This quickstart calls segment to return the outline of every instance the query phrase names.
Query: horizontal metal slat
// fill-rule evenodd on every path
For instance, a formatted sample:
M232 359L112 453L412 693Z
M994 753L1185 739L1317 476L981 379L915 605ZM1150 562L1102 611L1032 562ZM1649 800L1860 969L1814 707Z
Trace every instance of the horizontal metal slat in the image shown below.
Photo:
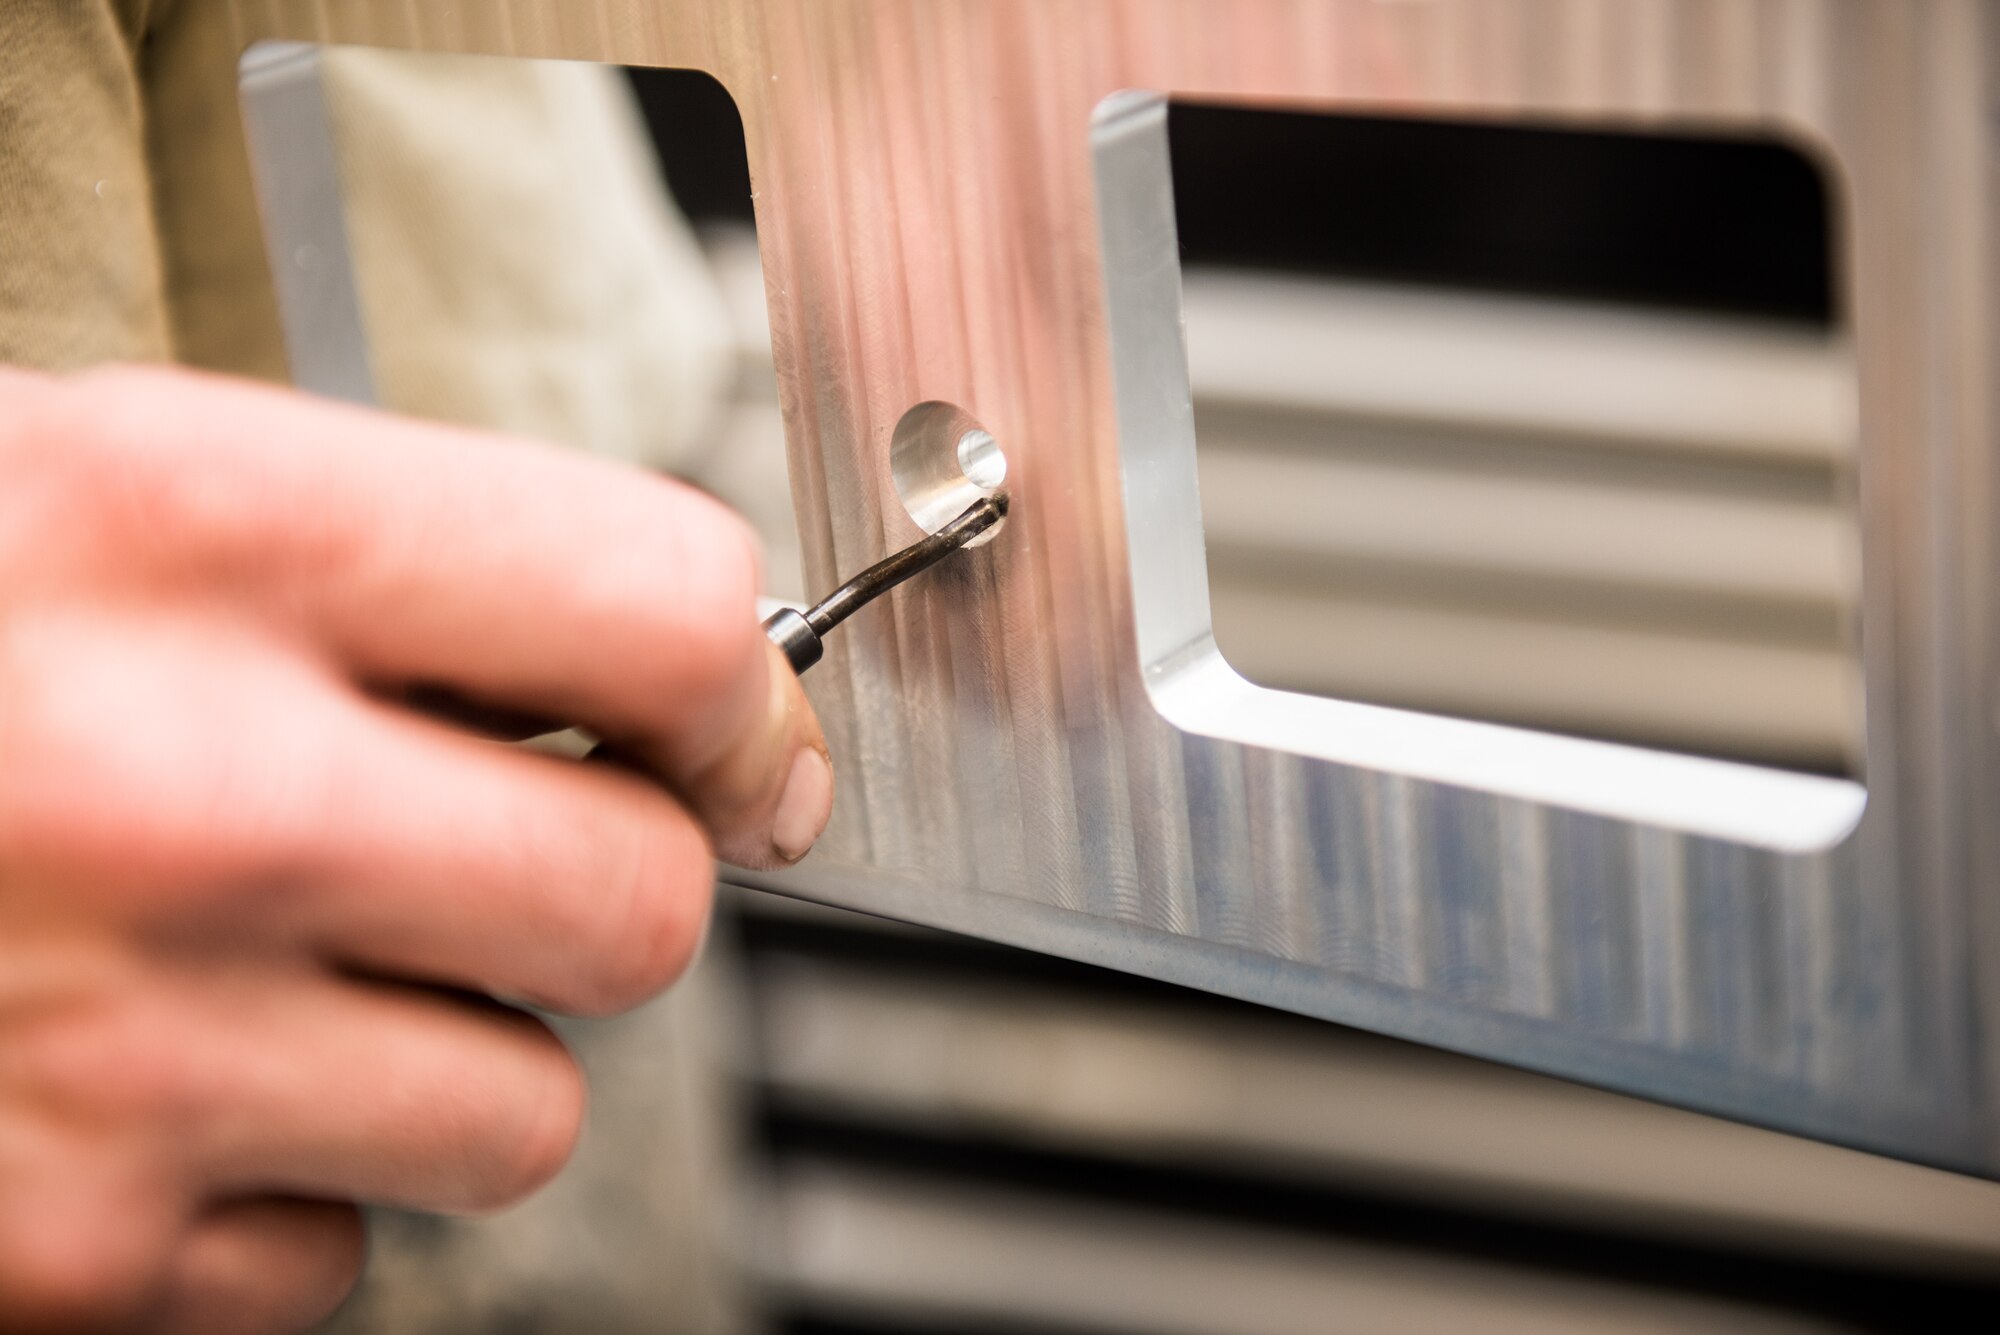
M1651 627L1610 625L1464 606L1292 586L1280 581L1211 571L1215 639L1234 668L1261 684L1337 697L1788 764L1837 770L1851 763L1858 720L1859 668L1841 653L1788 643L1725 638Z
M893 1126L1038 1144L1142 1163L1199 1163L1305 1181L1366 1183L1418 1198L1459 1201L1535 1218L1587 1223L1785 1254L1977 1278L2000 1268L2000 1186L1713 1119L1438 1052L1269 1015L1161 1007L1020 981L908 976L801 955L762 953L756 959L757 1081L800 1105Z
M1212 560L1238 552L1278 553L1304 568L1365 560L1478 572L1491 588L1501 578L1595 583L1719 600L1792 600L1824 609L1829 619L1852 603L1858 569L1853 526L1833 505L1500 471L1424 466L1329 452L1317 455L1271 449L1206 431L1199 455L1204 530Z
M1321 1335L1329 1330L1561 1335L1565 1332L1798 1332L1840 1329L1832 1323L1770 1312L1749 1303L1691 1297L1637 1285L1536 1272L1364 1243L1305 1238L1262 1228L1176 1219L1124 1208L1051 1202L1024 1193L933 1184L810 1162L778 1171L760 1209L767 1230L759 1254L764 1278L797 1306L855 1316L891 1317L932 1329L981 1320L1072 1330L1178 1335Z
M1182 279L1191 380L1196 397L1321 413L1458 422L1520 433L1588 437L1607 441L1833 463L1853 451L1856 404L1849 356L1839 338L1814 328L1565 303L1206 268L1188 270Z

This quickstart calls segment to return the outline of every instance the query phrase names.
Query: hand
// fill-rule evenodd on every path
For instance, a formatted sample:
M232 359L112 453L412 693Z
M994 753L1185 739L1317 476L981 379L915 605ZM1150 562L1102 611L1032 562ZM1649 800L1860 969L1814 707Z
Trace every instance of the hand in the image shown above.
M363 1246L355 1200L445 1211L486 1211L527 1193L561 1167L577 1134L584 1096L575 1066L543 1024L491 997L588 1015L629 1008L672 981L696 950L709 906L713 850L744 866L772 866L801 856L828 819L833 784L816 718L756 623L757 554L744 524L696 491L589 458L184 373L118 369L64 381L0 371L0 1327L268 1331L309 1325L353 1284ZM640 772L523 752L448 726L398 702L442 692L485 709L577 723L612 741Z

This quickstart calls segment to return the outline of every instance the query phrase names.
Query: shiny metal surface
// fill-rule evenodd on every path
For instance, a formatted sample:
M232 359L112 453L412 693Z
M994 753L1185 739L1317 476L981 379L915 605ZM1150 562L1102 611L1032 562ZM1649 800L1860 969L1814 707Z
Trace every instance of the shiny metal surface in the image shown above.
M731 89L745 122L809 589L919 537L890 458L898 425L915 405L953 405L1002 449L1016 513L980 561L955 562L853 621L810 681L840 768L836 824L806 864L766 886L1062 953L1744 1118L1991 1175L2000 1172L2000 1120L1982 1034L1997 1019L1994 875L1990 187L1993 14L1972 0L1431 0L1427 1L763 0L340 4L239 0L240 35L699 67ZM1784 135L1825 159L1845 206L1843 267L1860 383L1868 791L1832 780L1292 696L1248 686L1215 655L1209 627L1157 94L1304 106L1545 118Z
M342 210L333 134L321 85L317 47L272 41L247 52L242 62L240 87L248 149L259 181L259 204L272 245L270 260L295 381L302 388L325 396L366 403L377 401L351 251Z

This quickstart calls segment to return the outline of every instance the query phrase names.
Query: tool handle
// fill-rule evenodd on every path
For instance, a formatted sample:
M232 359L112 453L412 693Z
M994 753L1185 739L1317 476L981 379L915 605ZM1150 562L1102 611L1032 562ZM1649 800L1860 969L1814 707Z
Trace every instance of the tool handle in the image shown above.
M861 607L961 549L1005 519L1009 506L1007 492L1001 491L977 501L935 533L869 567L805 612L784 607L761 622L768 637L783 651L795 673L801 675L823 657L823 636Z
M823 640L799 611L788 607L773 613L761 623L766 634L784 653L795 674L801 675L823 657Z

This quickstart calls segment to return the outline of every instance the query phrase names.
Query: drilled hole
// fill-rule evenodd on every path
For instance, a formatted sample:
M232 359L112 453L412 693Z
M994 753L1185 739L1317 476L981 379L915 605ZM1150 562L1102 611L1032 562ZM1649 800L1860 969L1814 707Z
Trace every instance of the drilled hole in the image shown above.
M898 423L891 441L891 474L898 494L913 521L926 533L934 533L973 504L999 490L1007 476L1007 459L997 440L965 411L949 403L930 401L913 406ZM971 546L988 542L1004 525L1004 520L972 541Z

